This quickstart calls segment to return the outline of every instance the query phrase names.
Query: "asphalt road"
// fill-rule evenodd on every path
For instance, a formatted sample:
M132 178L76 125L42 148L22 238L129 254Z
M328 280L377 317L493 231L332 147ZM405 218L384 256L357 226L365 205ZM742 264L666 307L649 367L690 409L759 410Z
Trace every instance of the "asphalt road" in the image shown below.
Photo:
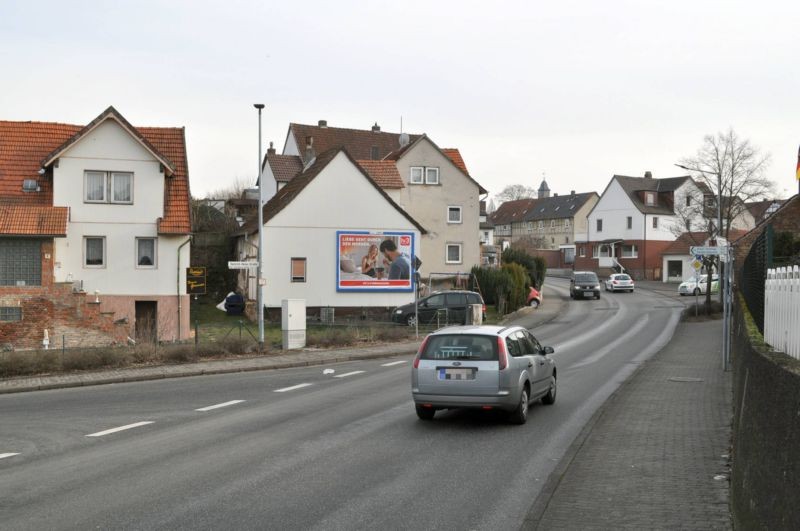
M558 399L554 406L533 405L526 426L509 425L499 414L488 412L439 412L433 422L418 421L410 397L410 357L357 362L321 367L199 377L5 395L0 395L0 520L4 529L134 528L138 529L517 529L553 468L596 409L640 363L669 341L683 305L673 298L650 292L603 294L601 300L569 301L566 281L551 279L548 296L566 298L565 311L555 320L532 331L543 344L555 346L559 375Z

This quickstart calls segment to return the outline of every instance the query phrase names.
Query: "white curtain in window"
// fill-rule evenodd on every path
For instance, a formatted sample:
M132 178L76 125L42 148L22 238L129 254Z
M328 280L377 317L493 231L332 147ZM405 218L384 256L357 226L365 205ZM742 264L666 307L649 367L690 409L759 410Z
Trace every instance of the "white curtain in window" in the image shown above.
M138 244L137 255L137 261L139 266L150 266L155 264L155 239L143 238L137 240Z
M101 172L86 172L86 201L105 201L105 174Z
M115 173L113 176L113 193L112 200L116 202L132 202L132 174Z
M103 265L103 238L86 238L86 265Z

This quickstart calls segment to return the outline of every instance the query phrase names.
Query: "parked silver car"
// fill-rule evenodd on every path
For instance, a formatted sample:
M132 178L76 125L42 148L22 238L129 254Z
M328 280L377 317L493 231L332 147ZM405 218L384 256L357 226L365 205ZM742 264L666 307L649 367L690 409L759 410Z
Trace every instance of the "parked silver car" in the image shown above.
M458 326L445 328L428 335L421 345L413 363L412 374L412 395L419 419L432 420L436 410L458 408L498 409L508 411L510 421L519 424L526 423L530 403L539 399L546 405L555 403L557 387L557 373L555 361L548 355L555 351L551 346L543 347L529 331L519 326L486 326Z

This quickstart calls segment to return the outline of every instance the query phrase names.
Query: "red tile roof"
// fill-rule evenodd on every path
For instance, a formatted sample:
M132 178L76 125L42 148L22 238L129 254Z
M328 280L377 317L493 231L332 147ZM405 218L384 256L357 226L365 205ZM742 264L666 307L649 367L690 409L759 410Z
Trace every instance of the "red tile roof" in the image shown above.
M1 205L0 210L0 235L29 236L66 236L66 230L69 211L67 207L38 206L24 205Z
M400 175L395 161L387 160L380 161L370 160L358 160L357 162L366 172L381 188L388 189L398 189L406 187Z
M441 150L446 156L452 160L454 164L466 174L469 175L467 168L463 159L458 149L456 148L442 148Z
M86 127L76 125L41 122L22 122L0 121L0 205L27 205L52 206L52 169L48 169L43 176L38 173L44 160L49 156L72 144ZM158 221L158 232L164 234L188 234L190 230L188 166L186 156L184 128L168 128L140 127L135 129L149 146L174 168L173 176L165 178L165 198L164 216ZM40 192L22 192L22 186L24 179L37 179L40 188ZM99 116L119 115L112 107Z
M268 153L266 158L277 183L286 183L303 171L303 161L298 156L290 155L284 155Z
M527 198L503 202L490 217L491 221L496 225L505 225L525 221L529 212L532 212L534 207L537 203L537 199L531 198Z
M336 147L344 147L355 160L369 160L382 159L388 154L400 147L399 138L401 134L382 131L361 130L331 127L325 127L291 123L288 130L294 137L301 158L307 163L306 150L306 138L313 137L313 147L315 154L320 154ZM409 135L411 143L421 135ZM373 146L377 152L377 157L373 157Z

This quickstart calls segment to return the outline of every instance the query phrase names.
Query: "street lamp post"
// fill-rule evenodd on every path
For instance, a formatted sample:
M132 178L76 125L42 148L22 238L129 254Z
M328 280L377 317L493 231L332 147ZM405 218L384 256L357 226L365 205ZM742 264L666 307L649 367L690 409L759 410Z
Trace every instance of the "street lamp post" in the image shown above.
M253 105L258 111L258 188L259 192L258 207L258 260L256 282L257 280L257 294L259 342L259 349L263 352L264 344L264 309L263 296L262 275L263 265L262 261L263 257L263 209L264 199L263 195L262 148L262 136L261 121L262 111L266 105L258 103Z

